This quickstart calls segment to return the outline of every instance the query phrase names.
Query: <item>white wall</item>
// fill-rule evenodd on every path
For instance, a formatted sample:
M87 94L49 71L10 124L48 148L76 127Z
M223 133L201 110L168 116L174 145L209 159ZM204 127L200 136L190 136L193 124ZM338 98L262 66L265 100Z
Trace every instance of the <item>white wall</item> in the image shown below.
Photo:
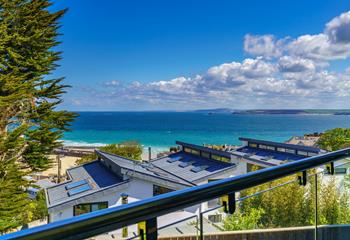
M52 213L50 213L50 222L53 222L69 218L73 217L74 215L73 209L74 205L71 206L66 208L62 210ZM79 202L79 204L89 203L100 202L108 202L108 206L111 206L116 204L118 199L120 196L120 194L113 194L115 193L107 195L96 197L85 202Z
M123 191L123 190L118 191L107 195L96 194L96 196L85 201L80 201L79 204L98 202L108 202L108 207L114 206L121 205L121 197L120 197L122 193L127 193L129 196L129 202L133 202L142 199L148 198L153 196L153 184L151 183L136 179L132 179L129 184L129 187ZM64 209L60 210L56 212L50 213L50 222L52 222L70 218L74 216L73 209L75 202L70 206Z

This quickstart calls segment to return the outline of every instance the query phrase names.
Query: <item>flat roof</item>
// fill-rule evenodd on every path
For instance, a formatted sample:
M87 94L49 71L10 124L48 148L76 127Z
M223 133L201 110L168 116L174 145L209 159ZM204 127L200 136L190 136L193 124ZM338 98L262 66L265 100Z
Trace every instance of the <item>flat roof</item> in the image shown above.
M318 148L309 146L305 146L301 145L291 144L276 142L271 141L254 139L250 138L240 137L239 140L254 143L261 144L278 147L286 148L303 151L311 152L316 153L320 153L322 150Z
M88 195L100 190L111 187L124 182L122 179L114 174L109 170L99 161L95 161L76 167L67 170L67 175L69 176L70 180L54 186L46 188L48 208L49 207L53 206L79 198L83 196ZM77 194L72 195L68 195L69 189L65 188L70 184L85 180L90 187L90 189ZM75 187L76 189L80 187Z

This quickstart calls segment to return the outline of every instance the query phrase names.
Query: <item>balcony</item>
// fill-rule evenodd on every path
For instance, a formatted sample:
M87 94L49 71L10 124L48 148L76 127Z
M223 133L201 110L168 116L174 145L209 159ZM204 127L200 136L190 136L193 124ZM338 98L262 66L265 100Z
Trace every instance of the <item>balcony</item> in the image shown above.
M128 204L85 214L72 218L29 229L16 232L1 236L0 239L76 239L97 238L110 237L110 239L210 239L248 239L285 239L292 236L296 239L345 239L350 232L350 225L338 225L324 226L318 216L318 205L322 198L322 194L318 194L322 184L319 180L334 174L336 169L349 163L345 159L350 156L350 148L307 158L229 178L215 181L206 184L164 194ZM248 201L253 201L260 196L282 189L287 186L292 186L295 191L291 192L294 198L304 198L303 192L296 189L306 189L311 192L315 193L309 205L313 204L315 208L314 217L313 226L292 226L288 228L282 228L242 231L219 231L231 229L227 221L231 216L234 223L234 217L243 217L243 215L232 215L236 212L245 213L244 204ZM201 211L193 215L178 219L173 218L174 221L164 225L159 225L159 219L171 214L175 216L181 210L195 206L209 201L211 209L205 211ZM266 183L269 188L262 188L256 192L249 191L254 187L261 186ZM292 211L293 207L287 205L285 209L277 209L277 211ZM276 184L271 183L276 180L281 181ZM219 199L218 203L215 207L215 199ZM304 213L309 212L306 208ZM280 201L283 201L283 194Z

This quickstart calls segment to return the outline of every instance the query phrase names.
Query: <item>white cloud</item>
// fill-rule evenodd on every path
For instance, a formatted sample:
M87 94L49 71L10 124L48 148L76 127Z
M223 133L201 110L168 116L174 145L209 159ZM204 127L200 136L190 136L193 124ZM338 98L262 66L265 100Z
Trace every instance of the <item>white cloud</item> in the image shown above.
M276 40L276 38L272 35L255 35L247 34L244 39L244 48L245 52L256 56L275 57L281 56L282 52L282 50L281 46L284 45L284 44L287 39Z
M326 25L326 29L325 31L328 36L333 43L345 44L349 44L350 42L350 11L345 13L344 13L337 17L336 17L328 23Z
M240 62L234 61L209 68L205 73L189 77L179 77L169 80L155 81L148 83L134 82L130 84L123 84L116 80L104 83L104 90L86 89L94 96L94 100L102 102L106 106L132 105L136 108L159 109L183 109L217 107L230 107L234 108L257 107L269 108L278 107L282 108L291 107L322 107L333 106L350 107L350 68L343 72L332 72L328 68L332 61L338 59L347 59L350 55L350 11L335 18L326 24L324 32L313 35L303 35L293 39L289 37L278 39L272 35L246 35L244 39L244 51L253 56Z
M308 59L305 59L298 57L284 56L280 58L278 64L279 70L282 72L290 72L294 73L297 72L314 71L316 67L314 62Z

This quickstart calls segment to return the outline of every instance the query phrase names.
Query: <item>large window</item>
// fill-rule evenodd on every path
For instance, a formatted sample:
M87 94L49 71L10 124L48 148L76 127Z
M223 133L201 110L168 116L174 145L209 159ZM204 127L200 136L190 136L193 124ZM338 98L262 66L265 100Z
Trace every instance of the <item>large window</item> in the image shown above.
M74 206L74 216L76 216L87 213L103 209L108 208L108 202L100 202L96 203L91 203L79 204Z
M190 153L196 155L200 155L200 151L198 150L196 150L191 148L185 147L184 150L186 153Z
M308 152L304 151L302 151L298 150L297 154L298 152L298 155L307 156L308 156Z
M210 158L210 154L207 152L201 152L201 156L206 158Z
M269 146L266 147L268 150L275 151L275 147L271 146Z
M184 147L184 152L191 153L191 149L186 147Z
M278 146L277 151L282 152L286 152L286 149L284 148L279 147Z
M286 148L286 153L288 153L295 154L296 152L294 149L290 149Z
M255 143L249 143L248 147L249 146L250 147L257 148L257 144Z
M211 157L212 159L225 162L229 162L232 160L230 158L218 155L212 154Z
M164 187L156 185L153 185L153 196L155 196L166 193L174 191L174 190Z

